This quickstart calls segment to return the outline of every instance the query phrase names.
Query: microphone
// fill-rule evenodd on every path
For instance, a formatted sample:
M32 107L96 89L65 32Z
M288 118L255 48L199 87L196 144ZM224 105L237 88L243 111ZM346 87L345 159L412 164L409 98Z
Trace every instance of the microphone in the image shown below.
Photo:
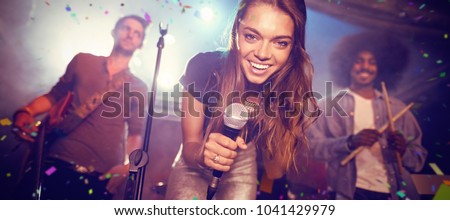
M233 103L226 107L224 114L224 125L223 129L221 133L226 136L235 141L240 132L240 130L244 127L247 122L248 118L248 113L247 109L243 104L237 103ZM207 190L207 200L211 200L215 194L217 190L220 179L224 171L213 170L213 176Z

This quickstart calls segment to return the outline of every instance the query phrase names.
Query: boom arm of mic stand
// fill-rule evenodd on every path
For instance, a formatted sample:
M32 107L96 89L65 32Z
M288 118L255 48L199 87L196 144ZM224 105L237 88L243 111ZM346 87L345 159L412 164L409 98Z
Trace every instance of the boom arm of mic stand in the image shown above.
M129 176L127 182L124 199L131 199L132 195L134 200L141 200L142 196L142 190L144 181L146 164L148 163L148 148L150 140L151 135L152 123L152 117L154 113L154 102L156 94L157 88L157 81L162 51L164 47L164 35L166 35L168 31L168 25L163 29L161 22L159 26L161 36L158 41L157 46L158 50L154 76L153 78L151 94L149 102L146 130L144 140L143 146L142 150L138 149L134 151L130 154L130 163Z

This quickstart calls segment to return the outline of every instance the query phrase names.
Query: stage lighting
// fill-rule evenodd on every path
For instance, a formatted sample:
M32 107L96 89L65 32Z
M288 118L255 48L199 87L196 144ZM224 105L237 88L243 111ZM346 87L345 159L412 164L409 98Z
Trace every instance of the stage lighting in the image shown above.
M169 72L163 72L158 75L158 90L163 91L171 91L172 88L173 90L173 86L177 83L177 79L174 74L172 74Z
M196 16L206 22L210 22L214 17L214 11L209 7L204 7L198 11L195 12L195 16Z

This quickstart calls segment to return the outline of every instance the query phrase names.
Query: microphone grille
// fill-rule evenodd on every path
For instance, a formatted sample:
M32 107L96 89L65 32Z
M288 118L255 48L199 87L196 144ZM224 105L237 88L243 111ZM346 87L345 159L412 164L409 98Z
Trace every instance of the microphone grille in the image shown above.
M224 117L224 124L229 127L239 130L247 123L248 117L248 113L247 109L243 104L237 103L233 103L231 104L225 108Z

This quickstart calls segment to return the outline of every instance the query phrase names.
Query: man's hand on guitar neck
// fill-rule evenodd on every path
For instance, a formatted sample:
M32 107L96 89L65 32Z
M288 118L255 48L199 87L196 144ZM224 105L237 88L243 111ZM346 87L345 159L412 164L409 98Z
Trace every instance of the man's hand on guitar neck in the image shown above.
M15 135L19 138L26 141L33 143L35 142L35 137L37 137L38 127L40 123L39 121L35 123L33 113L29 110L26 108L22 108L15 112L13 119L14 120L14 124L12 130Z

